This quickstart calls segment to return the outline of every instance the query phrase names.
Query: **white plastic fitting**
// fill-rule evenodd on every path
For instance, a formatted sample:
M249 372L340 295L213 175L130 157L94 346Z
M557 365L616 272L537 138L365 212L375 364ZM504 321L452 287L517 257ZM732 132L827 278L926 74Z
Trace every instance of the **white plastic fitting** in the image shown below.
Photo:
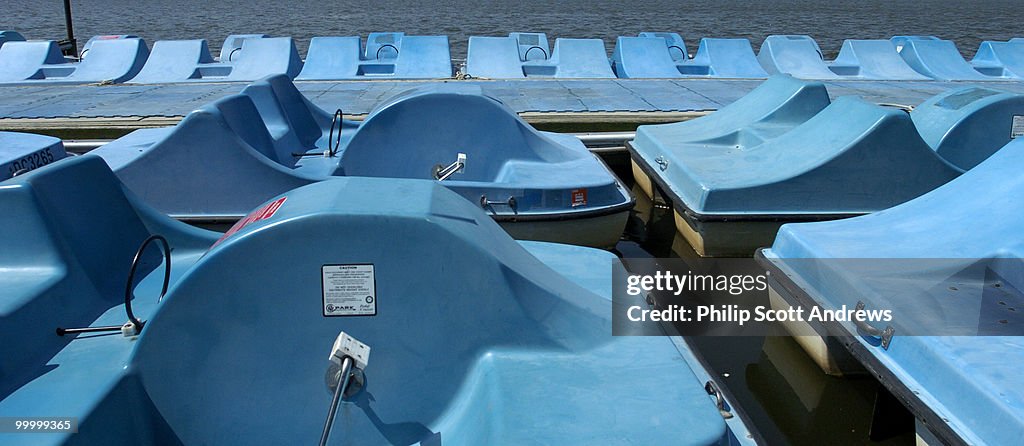
M344 332L340 332L333 346L329 359L340 366L344 357L351 357L355 363L355 368L364 370L367 365L370 352L370 347L350 336Z

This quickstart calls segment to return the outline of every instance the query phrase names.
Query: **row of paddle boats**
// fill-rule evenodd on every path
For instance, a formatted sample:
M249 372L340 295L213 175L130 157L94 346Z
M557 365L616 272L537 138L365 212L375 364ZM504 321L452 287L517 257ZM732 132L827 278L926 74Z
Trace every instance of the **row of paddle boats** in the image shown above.
M398 32L375 32L362 39L358 36L313 37L303 61L291 37L274 37L264 34L230 34L214 58L205 39L155 41L151 51L144 40L134 35L94 36L85 44L79 61L64 56L57 41L27 41L17 32L3 30L0 34L0 85L107 83L152 83L254 81L269 75L284 74L296 80L447 79L454 76L493 79L553 78L762 78L781 73L804 79L986 81L1024 80L1024 39L982 42L973 59L967 62L953 42L933 36L896 36L890 39L846 39L835 60L826 60L818 43L807 35L772 35L765 39L756 55L746 38L702 38L692 54L678 33L646 32L617 38L610 58L601 39L556 38L552 47L545 33L514 32L502 37L470 36L464 68L452 62L447 36L413 36Z
M278 75L196 111L173 128L137 131L87 155L66 158L59 139L0 133L1 146L21 151L2 160L3 225L18 235L3 254L3 336L28 340L4 345L0 416L75 416L81 420L78 434L25 435L40 444L160 442L169 437L183 444L313 442L327 417L336 434L357 443L473 443L502 441L723 444L752 443L757 435L679 337L611 337L611 273L616 257L594 249L512 239L516 212L586 212L599 188L631 205L632 199L607 168L571 138L535 131L496 101L459 87L410 91L384 103L360 124L311 106L285 76ZM1013 365L1019 354L1020 263L1014 251L1018 209L1021 98L991 88L951 89L908 112L843 97L832 102L823 85L778 76L729 107L686 123L641 127L630 146L637 183L646 195L667 197L705 254L764 245L757 258L770 270L773 305L895 309L898 320L887 327L841 323L788 327L825 368L846 350L907 404L936 441L1003 444L1024 433ZM339 359L339 347L329 348L340 330L372 346L374 363L358 358L351 389L320 387L340 375L323 354ZM689 225L695 202L725 217L713 223L739 223L713 237ZM198 222L241 219L223 235L184 224L167 216ZM253 428L247 421L267 416L287 422ZM955 331L928 331L920 328L952 320ZM865 213L864 217L780 226L784 222L834 219ZM166 241L165 257L147 244ZM331 391L347 401L332 410ZM572 207L582 186L586 205ZM481 176L469 169L482 158ZM604 179L582 185L576 177Z

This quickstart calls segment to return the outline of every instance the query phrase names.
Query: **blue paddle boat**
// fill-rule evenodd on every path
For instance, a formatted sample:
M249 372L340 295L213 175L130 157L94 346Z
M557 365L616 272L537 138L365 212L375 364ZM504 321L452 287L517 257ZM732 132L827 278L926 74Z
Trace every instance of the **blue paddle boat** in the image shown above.
M62 141L57 138L40 135L15 132L0 131L0 181L6 180L57 161L67 156Z
M629 192L600 159L590 153L576 137L534 130L501 102L481 94L479 87L436 85L408 91L382 103L359 124L341 120L340 110L334 117L308 102L286 76L274 76L250 85L239 94L222 98L191 113L174 128L139 130L94 151L105 160L132 191L158 209L177 218L199 223L235 221L264 200L302 185L343 176L423 179L440 182L486 211L517 238L606 247L616 244L621 234L633 202Z
M783 225L772 248L759 251L758 258L771 272L773 299L782 305L830 310L863 308L868 311L891 311L891 321L820 322L790 329L804 336L803 343L820 364L830 364L846 350L915 413L926 429L918 433L932 444L1016 444L1024 435L1024 384L1018 368L1024 360L1024 273L1024 241L1020 230L1024 213L1024 178L1018 171L1024 160L1024 140L1017 139L954 181L907 203L870 215L839 221Z
M553 444L753 444L756 436L680 337L663 336L612 336L611 272L617 260L611 253L582 247L513 240L479 207L436 182L399 179L345 177L292 190L261 205L223 235L176 221L149 207L122 185L99 156L86 155L63 160L2 182L0 228L16 234L0 253L0 335L20 341L0 343L0 417L60 417L50 433L4 434L4 440L20 444L318 444Z
M853 97L842 97L831 103L823 85L777 75L741 99L708 116L680 123L640 127L629 146L638 183L652 198L659 191L674 206L677 229L701 256L750 256L757 247L770 245L780 224L789 222L831 220L877 211L907 201L947 182L1010 141L1015 115L1024 114L1024 100L1016 95L978 87L956 88L931 99L909 114L896 108L878 106Z

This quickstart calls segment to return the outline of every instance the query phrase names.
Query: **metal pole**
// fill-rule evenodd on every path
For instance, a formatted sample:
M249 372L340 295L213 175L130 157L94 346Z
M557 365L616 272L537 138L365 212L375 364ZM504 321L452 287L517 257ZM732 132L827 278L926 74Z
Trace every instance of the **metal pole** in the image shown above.
M329 437L339 403L347 388L353 364L353 359L347 356L342 360L341 370L339 377L339 382L334 393L326 422L322 434L320 442L320 446L326 446Z
M78 53L77 43L74 35L73 24L70 0L63 0L67 35L67 40L73 55L77 57Z

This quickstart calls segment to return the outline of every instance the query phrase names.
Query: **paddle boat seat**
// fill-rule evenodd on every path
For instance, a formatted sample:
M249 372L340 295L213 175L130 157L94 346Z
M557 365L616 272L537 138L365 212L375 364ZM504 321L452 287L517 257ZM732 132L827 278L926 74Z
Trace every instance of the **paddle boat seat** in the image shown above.
M102 39L93 41L88 54L81 62L73 62L63 57L57 41L13 41L5 43L0 49L0 84L65 84L107 82L118 83L127 81L140 71L150 52L144 40L135 38L126 39Z
M368 176L438 180L489 212L519 238L564 241L604 247L617 243L633 200L620 181L576 137L536 131L503 104L482 94L477 86L432 86L409 91L383 103L359 125L341 121L340 137L330 115L309 103L285 76L276 76L250 85L241 94L225 97L190 114L173 129L138 130L93 152L107 160L127 186L163 212L191 221L212 223L240 218L249 209L272 196L309 183L344 176Z
M467 74L476 77L502 79L537 77L576 78L614 78L603 43L600 39L572 39L560 38L556 39L553 52L549 52L548 40L544 33L510 33L508 37L486 37L474 36L470 37L466 69Z
M732 78L762 78L767 76L755 57L748 40L740 39L705 38L700 41L697 52L691 60L687 57L685 44L676 33L640 33L639 37L619 37L613 55L613 63L617 76L621 78L672 78L695 77Z
M904 202L947 182L1006 143L1011 133L1013 116L1022 113L1020 100L1012 95L973 87L946 92L911 113L873 105L852 97L839 99L810 118L814 107L792 116L778 115L762 120L733 118L747 109L759 116L760 111L751 105L763 100L765 104L782 103L799 89L797 81L772 81L751 93L752 99L724 109L726 119L712 119L716 114L684 123L640 127L630 147L640 185L651 179L650 194L663 193L676 209L676 227L701 255L750 255L758 247L770 244L779 225L785 222L831 219L877 211ZM824 93L817 94L820 100L807 103L819 108L824 102ZM920 133L914 122L921 122Z
M296 78L300 80L327 80L384 78L391 79L417 79L450 78L452 74L450 51L447 36L406 36L402 33L388 32L384 33L372 33L368 36L365 48L363 48L359 37L314 37L311 41L305 64L301 72Z
M1024 301L1020 291L1024 288L1024 242L1020 230L1024 213L1024 179L1018 168L1024 161L1024 142L1019 137L963 175L913 201L870 215L838 221L784 225L771 248L761 251L758 256L771 273L771 290L781 302L806 308L855 308L861 301L867 310L892 310L892 321L870 323L877 331L891 326L892 333L869 332L850 323L830 323L792 329L832 348L813 357L826 368L848 350L921 420L919 435L931 443L1012 444L1024 435L1024 390L1018 368L1024 357L1023 319L1019 311Z
M891 39L900 55L909 66L920 73L937 80L990 80L1013 79L1009 77L989 76L981 73L965 60L953 42L948 40L942 40L932 36L896 36Z
M145 206L123 188L101 158L89 155L64 159L0 183L0 225L8 235L0 255L0 336L13 341L0 344L0 416L55 416L63 410L69 416L83 416L96 408L95 404L105 398L117 399L132 343L121 337L121 325L126 323L125 290L136 252L145 239L155 234L163 235L173 248L170 282L176 282L184 270L216 239L216 234L176 222ZM142 254L131 285L134 315L143 321L150 319L158 303L166 266L158 248L151 247ZM73 440L74 434L29 434L43 437L20 438L19 434L4 439L18 443L62 443ZM57 335L56 329L107 325L115 327L116 337L101 333L83 333L77 337ZM91 371L85 371L73 365L85 363Z
M265 38L255 35L244 38L234 36L226 40L225 45L231 44L239 47L222 52L223 58L216 62L211 55L206 40L176 40L156 42L149 59L138 75L131 79L130 83L160 83L216 81L241 81L250 82L270 75L283 74L293 78L303 66L291 37Z
M995 77L1005 77L1019 79L1024 78L1024 39L1012 39L1006 42L990 41L983 41L971 62L974 68L984 74Z

